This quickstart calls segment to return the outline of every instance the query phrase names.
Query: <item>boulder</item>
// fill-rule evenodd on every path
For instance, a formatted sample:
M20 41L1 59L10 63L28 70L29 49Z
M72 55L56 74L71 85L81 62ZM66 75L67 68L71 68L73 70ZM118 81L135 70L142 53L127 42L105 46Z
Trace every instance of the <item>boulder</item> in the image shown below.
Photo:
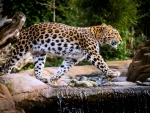
M5 84L10 92L12 96L14 101L17 102L25 99L29 99L34 100L41 91L42 90L46 88L49 88L47 87L49 86L44 83L36 79L25 73L21 73L17 74L9 74L1 76L0 77L0 83Z
M16 107L15 108L15 104L11 95L6 86L2 84L0 84L0 113L25 113L23 109Z
M127 73L127 81L135 82L138 81L142 82L146 81L146 79L150 77L150 40L147 40L145 43L144 47L143 47L138 50L137 51L132 61L129 66Z

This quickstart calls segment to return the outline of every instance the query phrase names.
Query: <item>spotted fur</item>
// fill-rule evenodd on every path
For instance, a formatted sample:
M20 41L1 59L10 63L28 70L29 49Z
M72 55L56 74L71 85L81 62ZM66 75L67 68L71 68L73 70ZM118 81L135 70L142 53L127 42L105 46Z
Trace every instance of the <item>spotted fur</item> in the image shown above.
M107 65L104 61L102 57L99 53L99 45L108 44L115 48L117 47L117 46L122 40L117 30L112 27L105 24L100 25L96 26L86 27L72 27L64 24L58 23L49 22L47 23L45 22L33 25L28 28L21 31L17 42L13 51L12 50L12 55L3 66L3 73L10 73L11 71L14 67L19 61L19 60L25 56L27 52L31 52L32 55L34 60L34 73L37 79L41 80L46 83L46 79L42 78L42 70L43 70L46 57L47 52L48 53L64 57L64 60L58 70L56 74L55 74L50 78L50 82L51 82L58 79L74 65L85 58L95 66L101 70L106 76L112 77L116 77L118 76L115 72L111 71Z

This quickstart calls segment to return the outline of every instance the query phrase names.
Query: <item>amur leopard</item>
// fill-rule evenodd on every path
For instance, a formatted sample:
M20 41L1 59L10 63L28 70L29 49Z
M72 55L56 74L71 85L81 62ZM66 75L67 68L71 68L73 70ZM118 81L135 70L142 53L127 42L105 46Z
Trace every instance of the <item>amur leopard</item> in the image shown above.
M12 55L0 69L3 74L10 73L14 67L19 61L22 58L29 52L31 52L34 62L34 73L37 79L42 80L40 81L47 82L52 83L52 82L57 80L74 65L85 58L104 73L104 75L105 75L112 78L114 77L118 77L118 73L116 73L109 69L109 68L102 57L99 53L99 46L104 44L108 44L115 48L117 48L118 44L120 44L122 40L120 35L118 31L111 26L109 25L104 24L104 23L100 25L88 27L74 27L66 25L61 23L51 22L44 22L36 24L35 24L21 31L17 40L15 47L12 51ZM64 57L64 60L60 66L56 74L54 74L48 81L47 79L42 77L42 70L43 70L46 57L47 52L48 53Z

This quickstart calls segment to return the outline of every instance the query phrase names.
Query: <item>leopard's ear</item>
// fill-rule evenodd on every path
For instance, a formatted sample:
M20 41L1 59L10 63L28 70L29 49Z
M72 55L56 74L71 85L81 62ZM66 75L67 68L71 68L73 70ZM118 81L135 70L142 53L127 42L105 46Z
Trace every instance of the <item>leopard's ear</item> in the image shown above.
M111 28L114 28L110 25L107 25Z
M101 26L102 30L105 30L107 25L104 23L102 23Z

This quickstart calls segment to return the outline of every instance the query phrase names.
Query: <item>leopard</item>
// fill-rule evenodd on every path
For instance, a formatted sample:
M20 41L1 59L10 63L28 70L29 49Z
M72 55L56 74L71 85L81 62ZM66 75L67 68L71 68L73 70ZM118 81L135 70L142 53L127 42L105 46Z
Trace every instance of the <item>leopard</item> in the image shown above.
M24 58L27 53L30 52L33 58L34 68L34 74L37 79L42 81L42 82L51 84L55 82L61 78L67 72L68 72L71 67L77 64L84 59L86 59L93 65L102 71L104 75L110 78L115 78L119 76L119 74L111 70L106 63L100 54L100 46L107 44L114 48L117 48L118 46L122 41L122 39L118 31L110 25L105 25L107 24L103 23L100 25L91 26L87 27L76 27L67 25L62 23L54 22L39 22L41 23L34 24L29 27L24 29L20 31L19 36L15 45L14 49L12 50L11 57L2 65L0 69L2 74L7 74L11 73L13 69L22 58ZM53 75L47 79L42 76L42 73L46 59L46 55L49 53L53 55L54 55L63 57L64 59L62 63L58 68L57 72Z

